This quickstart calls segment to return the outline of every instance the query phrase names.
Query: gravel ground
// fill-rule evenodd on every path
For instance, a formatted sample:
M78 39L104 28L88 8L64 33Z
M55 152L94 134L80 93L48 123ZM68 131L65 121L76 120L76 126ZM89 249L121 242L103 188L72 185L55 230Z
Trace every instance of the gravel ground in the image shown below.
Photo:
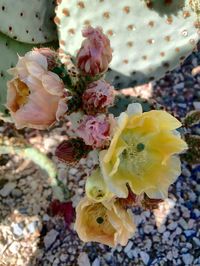
M46 174L31 162L23 160L17 156L2 156L0 162L0 258L0 266L23 266L27 265L33 266L61 265L65 266L82 265L102 266L110 265L114 266L141 265L169 266L184 265L195 266L200 265L200 166L182 165L182 174L174 185L170 187L169 198L159 205L159 208L153 211L143 210L139 208L133 209L137 226L136 234L128 243L126 247L117 246L116 248L110 248L100 244L92 243L83 244L72 229L73 223L70 229L66 227L63 219L58 217L50 217L47 212L47 207L51 201L52 193ZM200 52L189 57L182 66L171 72L162 79L143 89L139 88L132 90L132 94L145 96L149 97L152 88L152 97L165 107L177 117L182 118L190 110L200 108L200 74L194 77L191 74L192 69L200 64ZM83 195L85 179L87 173L94 163L92 157L81 161L76 168L68 168L55 160L53 155L56 145L65 138L66 124L61 127L57 126L49 132L26 131L25 135L31 143L49 155L56 163L58 167L58 176L68 187L72 194L72 201L75 206ZM0 134L12 134L13 128L0 126ZM200 127L195 126L193 132L200 135Z

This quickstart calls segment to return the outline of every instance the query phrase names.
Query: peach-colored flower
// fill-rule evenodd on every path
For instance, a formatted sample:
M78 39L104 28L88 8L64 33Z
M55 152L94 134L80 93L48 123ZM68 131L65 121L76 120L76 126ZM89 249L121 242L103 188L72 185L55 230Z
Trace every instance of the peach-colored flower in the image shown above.
M42 55L46 57L48 65L48 70L52 70L55 66L56 68L57 53L53 50L49 48L45 47L41 47L43 48L35 48L32 50L38 52Z
M84 29L82 33L85 38L86 36L86 38L83 42L81 47L77 55L77 65L80 70L81 70L82 74L86 75L95 76L103 73L108 70L108 66L112 58L112 50L110 46L110 42L106 35L103 34L102 29L98 27L96 29L90 26L85 29Z
M111 246L116 246L118 243L124 246L132 236L135 231L135 226L131 212L123 209L119 202L112 201L106 204L102 203L93 202L87 198L83 198L78 205L76 209L76 217L75 228L81 240L85 242L93 241L98 242Z
M12 80L8 82L7 102L7 106L15 123L17 128L30 127L40 129L44 129L48 127L67 111L67 104L65 103L66 99L63 98L64 92L64 83L56 74L48 70L48 63L46 57L41 54L37 51L32 51L27 53L24 57L20 57L16 67L9 70L9 73L15 77Z
M83 108L87 113L88 114L94 114L100 112L104 112L106 108L112 105L114 101L114 89L110 84L103 80L99 80L89 84L82 97L83 103Z
M111 129L109 118L106 115L102 114L103 115L93 116L89 116L85 115L81 121L78 127L76 132L80 138L82 138L86 144L91 146L94 148L102 148L108 145L109 144Z

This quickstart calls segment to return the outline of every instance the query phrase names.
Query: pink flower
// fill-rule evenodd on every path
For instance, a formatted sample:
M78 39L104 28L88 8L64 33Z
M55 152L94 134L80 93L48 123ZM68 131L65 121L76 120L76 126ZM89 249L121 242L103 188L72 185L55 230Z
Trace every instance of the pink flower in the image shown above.
M7 108L8 108L17 128L30 127L30 128L43 129L47 128L62 116L67 110L67 105L63 97L64 91L64 84L58 75L48 70L48 65L47 58L38 51L32 51L27 53L26 53L24 57L20 57L15 68L9 70L9 73L15 77L12 80L8 82L7 103Z
M52 70L55 66L56 68L56 65L57 55L55 51L50 49L50 48L43 47L41 48L34 48L33 51L38 52L42 55L46 57L48 65L48 70Z
M84 116L78 127L76 133L77 131L78 136L83 139L86 144L91 146L95 149L96 148L103 148L107 146L109 144L111 131L111 125L110 120L111 120L110 116L109 118L102 114L103 115L95 116Z
M83 109L89 114L94 114L98 112L104 112L107 107L112 105L114 101L114 88L109 84L103 80L98 80L98 81L90 83L87 88L83 94L82 98L83 102Z
M84 29L82 33L85 38L86 36L86 38L82 43L82 45L77 55L77 65L80 70L81 70L82 74L86 75L95 76L103 73L107 71L108 67L109 64L112 58L112 50L110 46L110 42L106 35L104 35L101 28L97 27L98 28L93 28L90 26L85 29Z

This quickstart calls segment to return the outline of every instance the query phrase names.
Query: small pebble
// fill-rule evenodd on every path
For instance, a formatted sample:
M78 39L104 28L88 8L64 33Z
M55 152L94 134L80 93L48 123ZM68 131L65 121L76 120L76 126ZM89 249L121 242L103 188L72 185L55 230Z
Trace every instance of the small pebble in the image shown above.
M147 265L149 261L150 257L149 256L146 252L141 251L140 254L141 257L143 262L144 262L145 265Z
M193 261L194 257L188 253L187 254L183 254L182 257L182 259L185 264L183 265L190 265L191 266Z
M168 229L172 231L176 229L177 225L177 222L174 222L170 223L167 227Z
M46 249L47 249L54 243L56 239L59 234L56 230L52 229L53 230L50 230L46 236L44 238L44 244Z
M12 226L11 224L13 231L14 235L19 236L17 237L22 236L23 232L22 228L17 224L16 223L12 223Z
M97 258L93 261L92 266L100 266L100 262L99 258Z
M0 195L3 197L7 197L16 186L16 183L14 182L9 182L7 183L6 183L0 191Z
M133 242L131 241L130 240L124 250L125 253L128 253L132 247L133 246Z

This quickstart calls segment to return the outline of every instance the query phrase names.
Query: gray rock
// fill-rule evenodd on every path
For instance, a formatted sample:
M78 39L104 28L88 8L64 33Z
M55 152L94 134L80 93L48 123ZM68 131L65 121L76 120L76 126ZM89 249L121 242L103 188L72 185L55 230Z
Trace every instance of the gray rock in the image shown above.
M97 258L93 261L92 266L100 266L100 262L99 258Z
M188 223L181 217L178 222L181 226L183 229L187 230L188 228Z
M190 177L191 175L191 173L185 166L182 170L182 175L186 177Z
M161 225L158 229L159 234L160 233L164 233L166 229L165 225Z
M23 194L21 190L17 188L15 188L11 191L11 195L15 198L20 198L22 195Z
M19 236L18 237L23 235L23 230L18 224L14 223L10 226L12 226L13 232L15 236Z
M182 259L185 264L183 265L192 265L192 263L194 259L194 257L188 253L187 254L183 254L182 257Z
M81 266L90 266L91 265L88 257L87 253L83 252L81 252L78 257L78 265Z
M144 228L144 232L147 234L152 233L154 231L154 227L151 225L145 225Z
M135 256L136 254L137 253L133 250L130 250L127 254L128 258L132 259L137 256Z
M170 223L167 227L168 229L172 231L176 229L177 225L177 222L174 222Z
M200 240L198 238L194 237L193 236L193 240L196 245L200 247Z
M194 230L185 230L184 233L186 236L187 237L189 237L195 234L197 232Z
M48 233L44 238L44 244L46 249L47 249L54 243L56 239L59 234L56 230L52 229L52 230L48 232Z
M10 182L6 183L2 189L0 191L0 195L3 197L7 197L16 186L16 183L14 182Z
M127 245L124 250L125 253L128 253L132 247L133 246L133 242L129 241Z
M200 110L200 102L198 101L194 102L193 103L193 104L196 110Z
M147 265L149 261L150 257L149 256L146 252L142 251L140 253L141 258L145 265Z
M61 254L60 258L61 262L67 262L68 258L68 255L66 254Z

